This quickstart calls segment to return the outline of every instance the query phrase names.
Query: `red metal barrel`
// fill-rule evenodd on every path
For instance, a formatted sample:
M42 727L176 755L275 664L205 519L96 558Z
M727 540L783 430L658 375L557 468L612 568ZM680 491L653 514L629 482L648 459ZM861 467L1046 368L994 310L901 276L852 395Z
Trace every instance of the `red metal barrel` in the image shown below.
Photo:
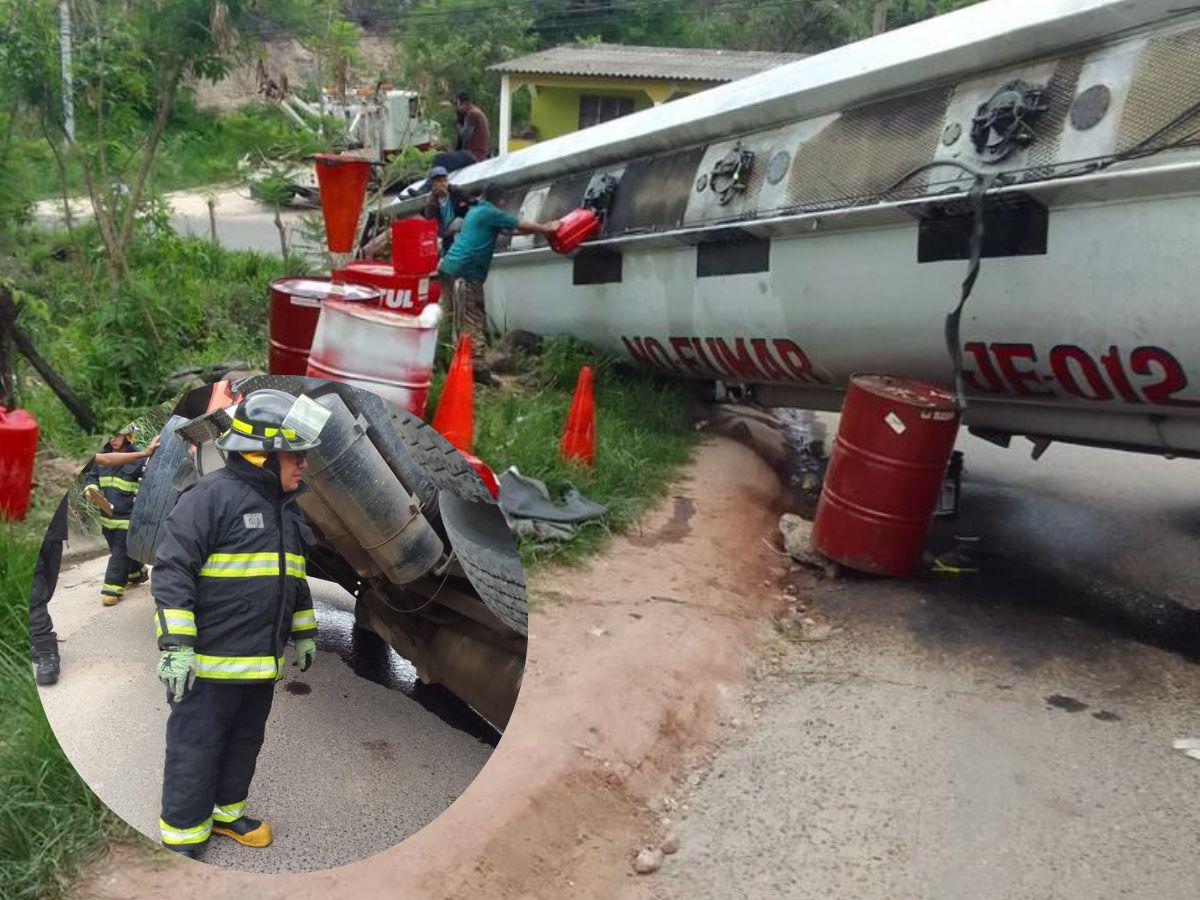
M812 543L821 553L849 567L871 573L896 576L911 575L918 567L946 467L955 442L959 425L953 397L941 389L909 380L873 375L860 375L852 377L812 531Z
M417 217L397 219L391 223L392 263L396 273L412 276L426 276L436 271L438 264L438 247L437 224L434 220Z
M33 416L22 410L9 411L0 405L0 520L23 520L27 511L32 483L33 468L38 435L38 425Z
M380 294L380 308L389 311L417 316L428 304L438 302L440 295L440 283L437 278L429 275L420 276L400 274L388 263L353 261L346 268L333 270L334 279L347 283L363 285L376 289Z
M311 346L322 306L330 297L378 305L379 293L369 287L354 285L338 285L336 292L329 278L309 278L280 278L272 282L270 288L269 333L269 373L285 375L305 375Z

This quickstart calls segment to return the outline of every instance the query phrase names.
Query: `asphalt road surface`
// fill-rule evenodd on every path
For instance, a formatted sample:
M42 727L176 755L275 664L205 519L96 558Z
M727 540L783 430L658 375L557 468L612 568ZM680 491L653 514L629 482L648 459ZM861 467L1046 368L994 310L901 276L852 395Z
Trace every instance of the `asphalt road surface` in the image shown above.
M1172 748L1176 738L1200 737L1200 680L1197 611L1200 607L1200 463L1059 446L1034 463L1023 449L1002 450L963 435L968 472L962 518L937 526L933 546L952 545L954 531L981 536L981 575L940 580L930 576L901 582L850 575L816 587L809 615L835 627L829 639L790 644L775 672L755 688L753 723L739 731L689 797L677 835L681 847L647 885L655 896L696 898L1091 898L1146 897L1186 900L1200 896L1200 831L1195 826L1200 763Z
M281 247L273 211L249 197L247 187L214 189L217 238L223 246L230 249L249 250L279 255ZM207 238L211 236L211 225L206 199L207 191L182 191L166 194L164 199L172 208L171 225L177 232ZM35 206L35 221L45 226L61 226L63 222L61 201L45 200ZM281 220L289 235L289 246L296 240L296 227L305 212L296 210L282 210ZM84 200L72 200L72 212L78 217L91 216L90 206Z
M435 818L466 789L490 756L495 739L471 712L440 689L417 685L410 665L371 636L353 632L353 615L338 608L340 587L310 578L317 607L320 651L313 667L301 674L288 648L288 673L277 687L266 739L249 799L248 813L271 823L276 840L267 850L245 848L223 837L212 838L205 862L252 872L305 872L351 863L391 847ZM158 659L152 621L153 603L148 586L132 589L117 607L104 608L98 598L106 559L101 558L64 570L50 608L61 643L63 673L58 685L40 689L43 704L58 740L81 776L105 803L139 831L156 841L167 707L164 689L153 674Z

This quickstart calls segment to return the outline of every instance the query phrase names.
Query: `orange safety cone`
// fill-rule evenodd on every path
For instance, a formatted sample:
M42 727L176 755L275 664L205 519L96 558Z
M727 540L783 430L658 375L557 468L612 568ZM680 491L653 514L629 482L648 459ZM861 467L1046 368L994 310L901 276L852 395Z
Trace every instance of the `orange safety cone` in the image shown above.
M363 207L370 174L370 164L366 159L348 155L318 153L314 155L321 207L326 229L326 242L331 254L346 254L353 250L359 218Z
M433 420L433 427L464 455L470 452L473 444L473 369L471 355L471 336L465 333L460 336Z
M581 463L589 466L594 465L595 455L595 413L592 370L590 366L583 366L580 370L575 391L561 439L559 449L560 456L567 461Z

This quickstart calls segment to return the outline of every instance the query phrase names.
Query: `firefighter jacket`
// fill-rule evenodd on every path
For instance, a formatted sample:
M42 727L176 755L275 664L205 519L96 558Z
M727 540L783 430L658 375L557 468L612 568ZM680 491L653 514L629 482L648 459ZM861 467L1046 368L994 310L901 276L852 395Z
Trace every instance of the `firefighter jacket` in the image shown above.
M112 516L100 516L100 522L103 527L110 529L127 530L138 488L148 460L141 459L119 466L101 466L93 462L85 478L85 482L96 486L112 506ZM125 443L120 450L113 450L110 441L101 448L100 453L124 452L138 452L139 448L131 442Z
M230 454L225 468L206 476L182 493L163 526L163 535L155 556L152 580L159 649L175 644L195 647L199 679L235 683L275 681L283 675L283 648L289 635L296 639L316 636L316 621L306 575L306 549L314 540L295 498L305 490L282 492L277 475L248 463L240 454Z

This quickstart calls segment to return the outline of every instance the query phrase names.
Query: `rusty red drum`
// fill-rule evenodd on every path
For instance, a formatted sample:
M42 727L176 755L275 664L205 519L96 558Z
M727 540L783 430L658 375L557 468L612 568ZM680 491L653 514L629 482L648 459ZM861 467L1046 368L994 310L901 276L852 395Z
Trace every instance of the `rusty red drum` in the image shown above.
M917 571L942 481L958 433L959 419L953 396L941 389L910 380L877 375L855 375L851 379L812 532L812 543L822 554L853 569L881 575L906 576Z
M31 492L35 457L39 430L35 418L28 412L18 409L10 411L0 404L0 521L8 520L19 521L23 520L27 511Z
M270 287L269 330L269 373L283 375L302 375L306 373L309 354L321 310L326 300L332 296L354 302L377 306L380 301L380 294L370 287L351 285L334 285L327 277L283 278L274 280Z
M419 316L401 315L356 303L330 301L324 305L305 375L344 382L373 392L422 417L432 374L438 327L442 313L440 305L429 305Z
M419 315L427 305L438 302L440 295L440 283L436 276L427 275L421 276L400 274L388 263L361 261L353 261L345 268L333 270L334 280L371 287L380 293L380 309L411 315Z

